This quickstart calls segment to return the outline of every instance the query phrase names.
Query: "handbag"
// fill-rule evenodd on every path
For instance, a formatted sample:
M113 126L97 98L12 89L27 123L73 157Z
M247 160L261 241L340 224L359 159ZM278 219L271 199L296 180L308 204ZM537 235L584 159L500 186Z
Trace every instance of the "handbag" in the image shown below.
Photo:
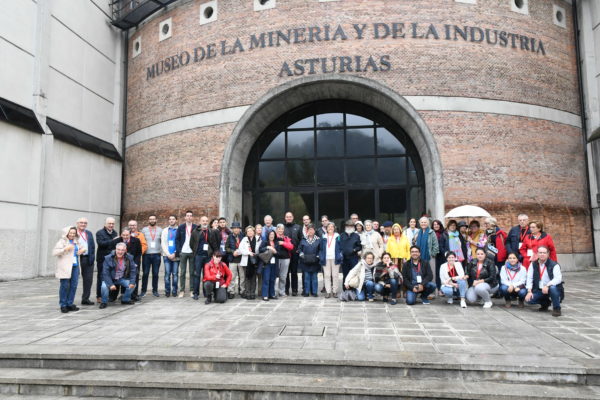
M256 256L249 256L248 259L248 264L252 265L256 265L258 261Z
M347 290L342 291L339 296L339 300L342 301L346 302L347 301L355 301L357 297L356 291L354 290L347 289Z
M348 286L357 289L360 281L359 276L355 275L348 281Z
M273 255L272 251L267 249L268 250L266 250L258 255L258 256L265 264L269 264L271 259L273 256Z
M304 257L303 262L304 260L304 264L316 264L318 261L318 259L316 255L314 254L305 254Z

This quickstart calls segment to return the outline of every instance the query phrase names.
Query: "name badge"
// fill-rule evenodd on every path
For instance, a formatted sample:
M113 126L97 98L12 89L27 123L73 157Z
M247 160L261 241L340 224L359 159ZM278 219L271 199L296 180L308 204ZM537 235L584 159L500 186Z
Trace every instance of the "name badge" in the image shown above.
M518 249L521 249L522 245L522 242L519 242L518 247Z
M270 264L275 264L275 257L272 257L270 261Z
M77 256L73 256L73 265L78 264L78 260Z
M174 240L169 240L168 242L168 246L170 247L174 247Z
M155 248L155 242L150 242L150 248L153 249Z
M206 251L208 251L208 244L204 244L203 246L203 250Z
M527 251L527 255L528 257L532 257L533 255L533 251L532 249L528 249Z
M539 284L539 289L543 289L544 285L542 281L540 279Z
M417 279L417 283L420 284L422 283L422 277L419 275L418 274L416 281Z
M216 283L216 289L219 289L220 287L220 283L218 280Z

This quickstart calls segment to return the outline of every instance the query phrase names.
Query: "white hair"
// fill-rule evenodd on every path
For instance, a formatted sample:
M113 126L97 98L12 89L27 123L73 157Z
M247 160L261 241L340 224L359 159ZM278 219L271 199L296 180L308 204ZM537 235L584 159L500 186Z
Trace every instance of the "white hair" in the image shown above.
M285 228L284 224L280 223L278 225L277 223L276 229L281 229L279 228L284 229L285 229Z
M485 219L485 223L486 222L492 225L497 226L497 222L496 218L492 217L489 217Z
M121 242L117 244L116 247L117 248L124 247L126 249L127 247L125 243Z
M528 215L526 214L519 214L518 217L519 218L523 217L529 219Z
M429 225L430 221L429 218L425 216L421 217L419 220L419 224L422 221L426 221Z

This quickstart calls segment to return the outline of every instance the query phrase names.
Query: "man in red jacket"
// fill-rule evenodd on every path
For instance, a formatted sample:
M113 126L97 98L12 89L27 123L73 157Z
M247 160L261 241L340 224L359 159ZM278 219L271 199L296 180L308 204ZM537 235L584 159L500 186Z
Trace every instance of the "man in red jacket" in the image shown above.
M232 278L232 274L230 270L224 262L222 262L222 254L220 251L216 251L213 255L211 261L205 264L204 268L203 281L204 289L206 296L205 304L210 304L214 295L215 299L215 303L224 303L227 299L227 288L230 284Z

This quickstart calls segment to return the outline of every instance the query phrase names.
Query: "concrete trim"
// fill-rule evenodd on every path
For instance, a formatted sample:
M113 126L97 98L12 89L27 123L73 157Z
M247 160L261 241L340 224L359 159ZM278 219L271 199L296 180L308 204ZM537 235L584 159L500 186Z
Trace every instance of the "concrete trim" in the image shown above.
M596 267L594 257L594 253L567 253L561 254L557 254L558 262L563 272L582 271L586 270L591 267Z
M426 208L428 213L436 218L443 216L444 206L442 168L441 161L433 135L415 108L403 97L389 88L376 81L360 77L337 74L329 74L302 78L291 81L272 89L248 109L244 113L232 133L226 146L221 166L219 213L231 220L239 220L242 214L242 182L246 161L253 144L270 124L283 114L301 105L318 100L342 99L360 102L378 109L386 114L402 127L414 143L422 161L425 177Z
M529 104L506 101L464 97L426 96L403 96L417 111L441 111L483 113L517 116L545 120L581 128L581 119L579 115L551 108ZM147 140L189 129L215 125L226 123L237 122L251 106L244 105L201 113L191 115L162 122L139 130L127 136L126 141L127 148Z

